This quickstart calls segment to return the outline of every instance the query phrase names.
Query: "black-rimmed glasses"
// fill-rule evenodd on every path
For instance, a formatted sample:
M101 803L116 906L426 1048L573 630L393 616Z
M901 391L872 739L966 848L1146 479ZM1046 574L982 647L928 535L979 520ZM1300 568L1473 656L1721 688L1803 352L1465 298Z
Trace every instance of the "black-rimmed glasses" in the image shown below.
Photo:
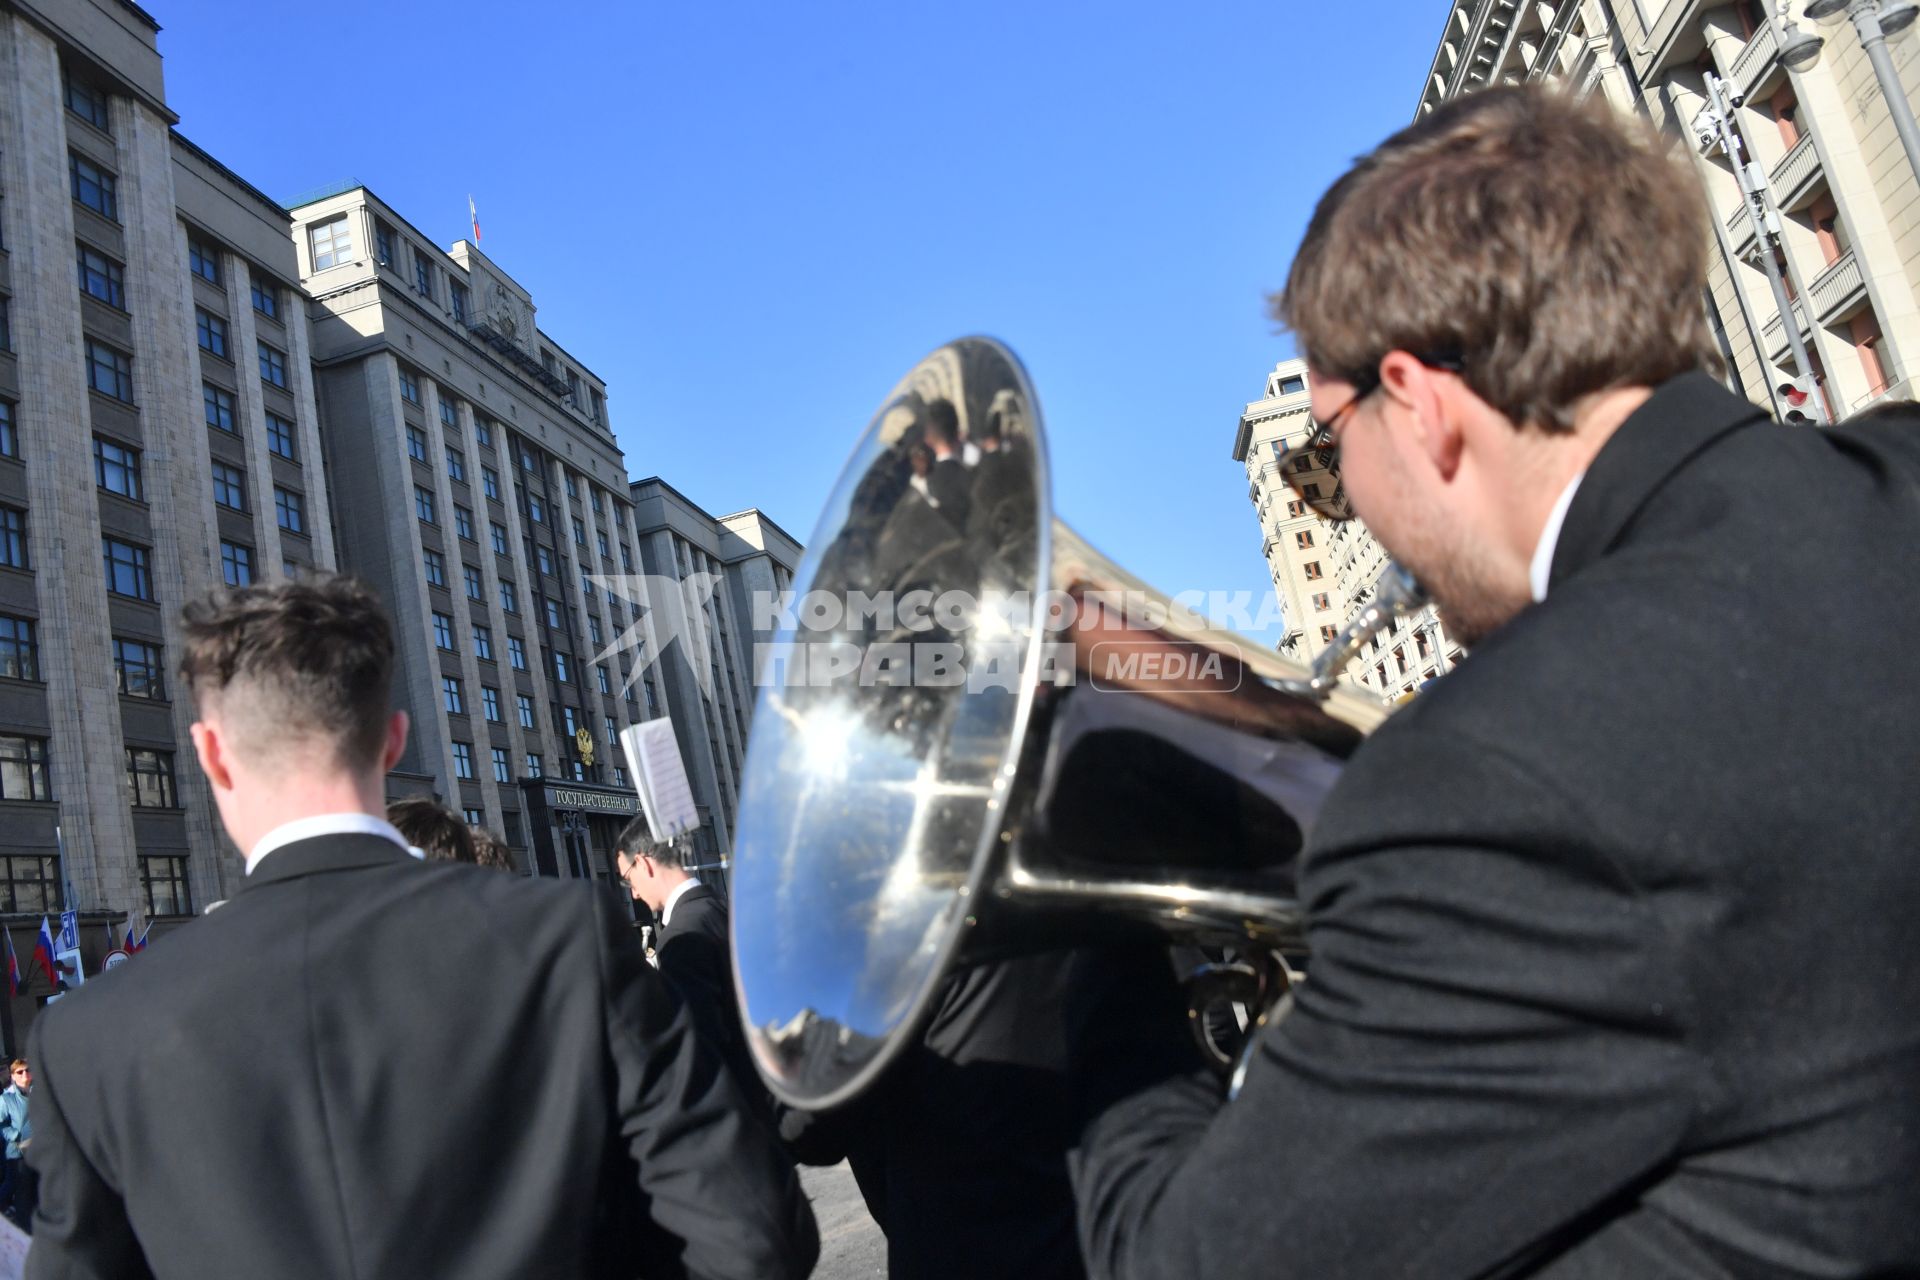
M1297 448L1281 453L1278 464L1285 482L1314 513L1334 524L1351 519L1356 514L1347 496L1339 469L1340 444L1338 438L1340 424L1368 397L1381 387L1376 371L1354 381L1354 394L1315 428ZM1414 357L1427 368L1459 374L1463 363L1456 357Z

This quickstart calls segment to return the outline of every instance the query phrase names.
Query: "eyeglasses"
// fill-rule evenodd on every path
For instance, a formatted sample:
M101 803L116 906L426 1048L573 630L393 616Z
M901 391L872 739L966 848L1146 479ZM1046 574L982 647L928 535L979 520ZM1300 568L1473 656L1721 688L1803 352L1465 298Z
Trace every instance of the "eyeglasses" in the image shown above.
M1375 362L1375 370L1354 381L1354 395L1318 425L1297 448L1283 452L1279 458L1280 472L1288 485L1312 512L1333 523L1348 521L1355 513L1340 477L1338 428L1343 420L1381 386ZM1438 371L1460 373L1464 363L1455 356L1414 356L1424 366ZM1316 473L1324 473L1324 480L1311 477ZM1331 487L1331 493L1322 493L1323 485Z

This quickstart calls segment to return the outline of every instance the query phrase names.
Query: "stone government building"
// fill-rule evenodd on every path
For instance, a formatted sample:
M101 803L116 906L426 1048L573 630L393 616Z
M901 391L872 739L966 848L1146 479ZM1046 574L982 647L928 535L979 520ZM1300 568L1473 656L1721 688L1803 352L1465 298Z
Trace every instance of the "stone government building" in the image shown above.
M220 830L187 733L194 709L175 687L181 604L212 588L338 567L367 578L392 608L401 648L395 699L413 718L413 738L388 793L433 795L505 837L523 874L611 879L611 836L638 807L615 738L628 723L671 714L704 821L693 846L709 877L723 881L752 696L750 591L791 580L799 544L753 508L716 520L656 479L634 486L611 428L607 385L537 322L533 294L470 242L443 249L363 184L345 183L282 206L193 144L166 103L156 20L128 0L0 0L0 914L23 961L42 914L77 908L88 969L94 970L130 913L156 937L232 892L243 864ZM695 636L660 653L647 611L604 579L698 571L718 580ZM48 985L32 975L3 1027L16 1050Z

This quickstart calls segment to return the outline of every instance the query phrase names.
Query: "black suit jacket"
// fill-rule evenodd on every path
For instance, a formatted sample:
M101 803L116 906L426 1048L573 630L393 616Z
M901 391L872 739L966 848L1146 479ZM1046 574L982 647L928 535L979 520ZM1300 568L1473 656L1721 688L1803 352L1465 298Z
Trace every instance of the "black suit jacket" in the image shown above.
M34 1025L35 1141L29 1152L42 1189L28 1274L34 1277L526 1277L653 1274L804 1276L818 1249L811 1214L781 1153L742 1113L738 1096L603 895L578 885L513 877L454 863L421 863L379 836L337 835L292 844L268 856L229 903L50 1009Z
M1091 1270L1112 1277L1457 1277L1521 1273L1568 1277L1893 1275L1920 1270L1920 934L1911 917L1920 896L1920 767L1910 654L1920 621L1912 574L1920 533L1920 419L1817 430L1780 428L1700 374L1667 383L1601 449L1572 502L1553 561L1550 592L1374 734L1355 757L1312 831L1301 874L1314 957L1293 1012L1260 1041L1241 1097L1225 1108L1211 1083L1182 1078L1109 1109L1089 1131L1076 1175Z
M670 925L661 925L656 950L660 973L684 998L697 1031L715 1046L734 1076L737 1087L758 1118L773 1130L772 1099L753 1065L733 987L730 953L729 920L725 903L710 887L696 882L672 907Z

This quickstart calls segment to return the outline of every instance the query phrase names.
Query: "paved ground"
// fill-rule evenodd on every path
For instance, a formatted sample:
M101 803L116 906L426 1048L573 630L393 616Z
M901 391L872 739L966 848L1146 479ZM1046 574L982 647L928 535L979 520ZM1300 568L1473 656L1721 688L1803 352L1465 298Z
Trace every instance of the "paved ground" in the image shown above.
M850 1170L845 1163L827 1168L800 1168L802 1184L811 1201L821 1235L821 1256L812 1280L884 1280L886 1273L886 1239L869 1215Z

